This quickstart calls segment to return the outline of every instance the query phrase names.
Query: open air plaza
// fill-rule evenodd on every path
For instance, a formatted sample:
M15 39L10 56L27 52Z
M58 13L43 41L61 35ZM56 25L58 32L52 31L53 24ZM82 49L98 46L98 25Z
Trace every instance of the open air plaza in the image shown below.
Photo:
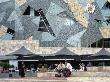
M95 72L93 76L92 75L90 76L89 77L87 73L84 74L86 75L79 76L81 75L77 75L70 77L65 78L63 77L52 77L54 76L48 77L49 76L45 77L37 77L36 75L30 76L31 75L26 74L29 76L24 77L26 78L20 78L19 76L15 76L13 73L14 76L11 78L7 77L9 76L4 74L6 77L5 78L1 78L0 81L1 82L109 82L110 80L109 76L110 78L110 74L106 72L100 72L99 74L99 71L96 75L95 77ZM78 73L74 73L77 74L82 74L80 72L76 72ZM2 77L1 74L0 77ZM90 72L89 75L91 74ZM98 75L101 74L103 75Z
M76 58L74 56L69 58L69 56L68 54L68 58L66 57L65 59L64 54L62 58L62 56L59 55L56 59L56 56L38 56L24 56L20 58L18 57L14 59L10 59L9 62L12 66L13 65L15 66L8 69L5 69L1 68L0 79L1 82L26 82L24 81L31 82L98 82L96 81L105 82L109 82L110 80L110 66L106 63L109 62L108 57L106 58L107 57L100 59L102 58L97 58L97 56L103 55L103 53L105 53L109 55L109 52L103 48L99 50L100 51L91 56L85 57L81 60L77 57L77 61L72 58ZM64 61L67 61L71 63L72 67L71 75L69 76L64 76L64 74L62 71L61 76L57 76L55 75L60 73L56 70L57 69L59 69L60 62L63 62L64 64ZM23 77L20 75L21 68L20 68L22 64L25 65L25 71L21 71L25 74ZM63 53L61 54L65 53L61 51L63 50L68 51L69 54L70 54L69 50L64 48L57 52L58 53ZM56 63L59 64L56 68L52 68L51 65ZM80 63L84 63L85 66L81 66ZM96 56L96 58L92 59L90 58L93 57ZM13 52L13 53L17 52L21 49L16 50L18 51ZM22 49L23 50L24 50L24 46ZM7 58L6 56L3 58ZM79 58L81 56L80 54ZM42 65L42 66L39 65L43 64ZM19 66L18 67L18 68L15 67ZM19 53L21 53L20 51ZM60 56L60 58L58 57ZM95 60L95 64L94 62ZM6 62L6 59L5 60ZM3 63L3 60L2 61ZM46 65L43 65L44 64ZM63 71L63 68L62 69Z
M98 77L91 77L93 78L85 77L74 77L70 78L67 78L67 80L39 80L35 78L34 79L32 78L18 79L0 79L0 82L98 82L96 81L100 82L98 81L103 82L109 82L110 80L108 77L102 77L104 78Z
M110 0L0 0L0 82L110 82Z

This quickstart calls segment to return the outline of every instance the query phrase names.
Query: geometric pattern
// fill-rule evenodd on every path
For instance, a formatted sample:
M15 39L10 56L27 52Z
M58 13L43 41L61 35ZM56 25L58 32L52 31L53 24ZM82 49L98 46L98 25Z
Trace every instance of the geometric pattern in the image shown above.
M95 10L93 14L90 13L89 16L89 20L88 29L87 30L81 38L83 40L81 42L83 47L87 47L91 45L93 43L103 38L101 33L100 30L99 30L102 25L97 22L96 19L103 20L101 12L97 4L98 3L93 2L95 3L91 3L94 4L96 10Z
M102 8L103 9L110 9L110 2L108 1L107 1Z
M91 3L95 5L95 9L94 13L88 13L86 9L88 2L88 0L4 0L0 0L0 40L25 40L29 38L30 37L34 37L31 39L36 40L40 41L39 42L39 46L42 47L87 47L103 38L110 38L105 31L104 28L107 28L109 31L110 23L109 25L110 21L110 4L109 6L110 1L102 0L102 4L100 0L95 0Z
M36 17L36 18L32 20L34 24L35 23L38 27L40 21L40 17Z
M42 37L41 41L52 41L56 38L50 34L46 32L44 32L42 33ZM47 37L48 36L50 37Z
M108 0L101 0L103 1L97 0L97 5L98 3L99 7L101 10L104 20L102 22L103 27L106 28L104 27L109 28L110 26L110 1Z
M0 14L0 23L2 21L5 14L5 12L4 12Z
M50 26L47 19L46 18L42 10L43 9L39 9L39 11L38 11L40 16L40 20L39 27L38 31L47 32L54 36L56 35L54 34L53 31Z
M69 7L69 9L72 13L72 15L73 19L75 17L77 21L79 21L79 23L85 27L87 27L88 22L86 17L84 16L84 12L80 4L78 3L81 1L75 0L64 0L66 4L67 3ZM76 11L77 11L77 12L76 13ZM73 17L73 16L74 16L74 17Z
M70 37L67 41L67 43L75 47L81 47L81 38L83 34L84 34L86 30L84 30L76 34L75 35Z

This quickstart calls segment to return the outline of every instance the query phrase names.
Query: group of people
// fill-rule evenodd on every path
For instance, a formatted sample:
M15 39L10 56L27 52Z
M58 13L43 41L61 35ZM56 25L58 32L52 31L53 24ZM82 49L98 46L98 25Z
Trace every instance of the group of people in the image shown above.
M57 77L61 77L62 76L66 77L70 77L73 70L73 68L71 64L70 64L66 59L64 63L61 61L60 60L59 64L55 65L57 64L54 65L53 63L48 69L48 70L52 70L52 69L56 71L58 73L54 75ZM22 67L21 66L19 70L19 74L21 77L25 77L25 67L23 66ZM84 63L80 63L79 66L80 70L79 68L79 71L87 71L86 65ZM35 70L34 67L34 65L29 66L31 67L32 74Z
M71 75L72 69L72 65L71 64L67 62L67 61L66 59L64 65L63 62L60 62L56 70L57 70L58 74L54 75L57 77L62 77L60 76L69 77Z
M69 77L71 74L72 70L72 66L69 62L68 63L66 59L64 65L63 62L60 62L56 68L57 74L54 75L57 77L62 77L60 76ZM22 65L19 69L19 74L21 77L25 77L25 67L23 66ZM33 66L30 67L33 68Z

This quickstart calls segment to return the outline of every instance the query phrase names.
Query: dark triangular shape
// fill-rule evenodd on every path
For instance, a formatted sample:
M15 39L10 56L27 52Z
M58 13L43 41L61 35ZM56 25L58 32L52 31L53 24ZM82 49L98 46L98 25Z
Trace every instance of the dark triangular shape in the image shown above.
M42 21L39 23L39 27L38 31L47 32L46 25L45 26L44 21Z
M40 27L46 27L46 26L44 22L45 21L40 21L39 26Z
M42 9L39 9L38 12L39 12L41 17L43 17L43 19L46 19L45 15Z
M34 10L34 16L40 16L40 13L38 11Z
M54 36L56 35L54 34L52 29L51 29L50 25L48 25L43 21L42 20L39 24L39 28L38 31L47 32Z
M38 31L47 32L54 36L56 35L54 34L53 31L50 26L47 19L46 18L42 10L43 9L39 9L38 11L40 15L40 20L39 27Z
M29 6L28 6L23 14L24 15L30 15L31 14L31 10L32 8L34 12L34 16L40 16L39 11L40 10L37 11Z
M28 6L23 14L24 15L30 15L30 8L32 7Z
M110 2L107 1L102 8L103 9L110 9Z

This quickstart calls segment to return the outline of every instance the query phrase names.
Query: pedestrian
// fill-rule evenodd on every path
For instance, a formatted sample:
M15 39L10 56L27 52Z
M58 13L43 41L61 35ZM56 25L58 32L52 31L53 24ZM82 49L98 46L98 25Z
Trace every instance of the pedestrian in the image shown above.
M19 70L19 74L21 77L25 77L25 68L22 66Z

